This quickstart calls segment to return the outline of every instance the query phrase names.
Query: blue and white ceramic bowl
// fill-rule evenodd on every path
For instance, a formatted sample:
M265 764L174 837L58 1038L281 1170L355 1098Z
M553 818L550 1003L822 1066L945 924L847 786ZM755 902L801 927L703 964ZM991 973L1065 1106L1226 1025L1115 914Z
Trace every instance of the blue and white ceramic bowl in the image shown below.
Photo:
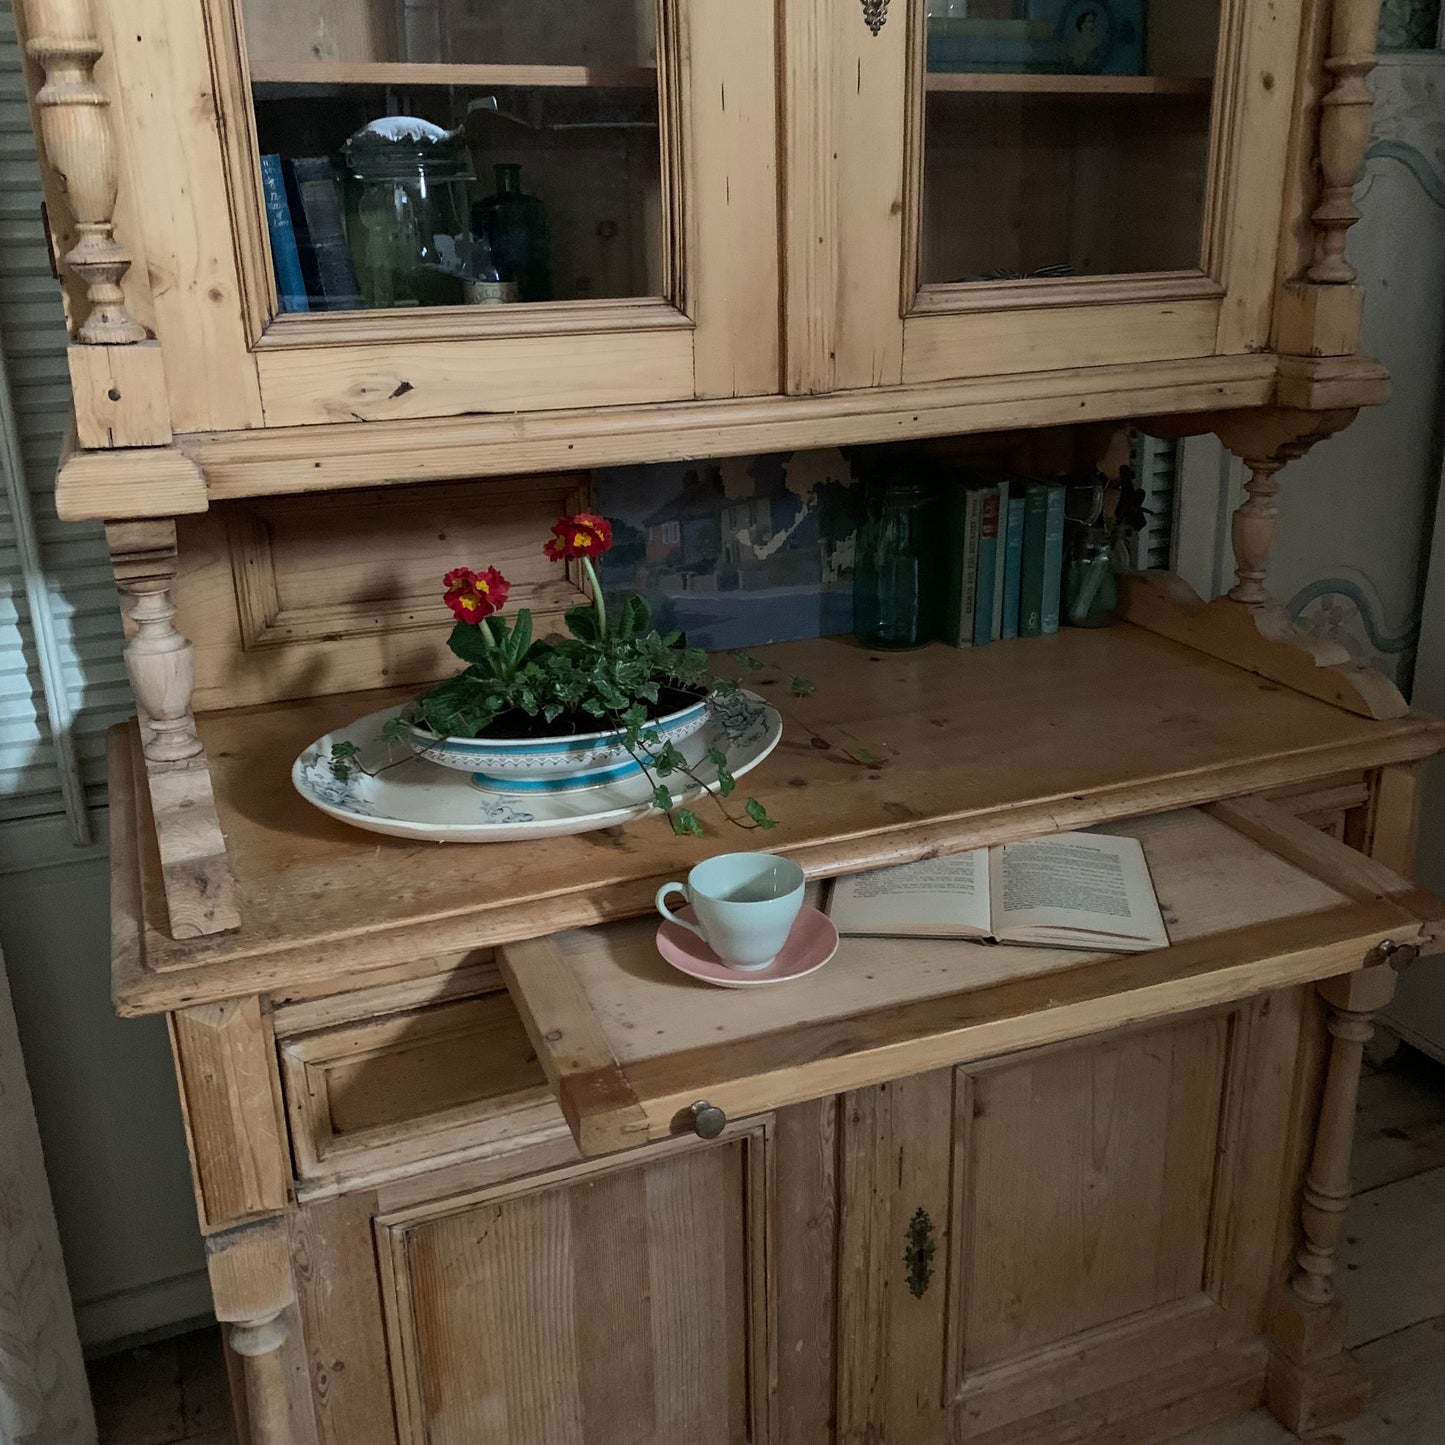
M415 754L443 767L471 773L474 784L489 791L526 795L570 792L609 784L640 774L643 769L622 744L622 732L610 730L549 739L437 739L429 730L412 725L408 740ZM666 742L676 744L698 732L708 722L709 701L703 698L648 725L658 738L654 748Z

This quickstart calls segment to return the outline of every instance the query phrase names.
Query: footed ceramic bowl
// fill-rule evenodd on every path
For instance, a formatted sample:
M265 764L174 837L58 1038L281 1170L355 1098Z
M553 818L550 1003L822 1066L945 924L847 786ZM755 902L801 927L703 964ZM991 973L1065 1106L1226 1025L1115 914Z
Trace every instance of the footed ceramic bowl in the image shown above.
M613 730L542 739L438 739L429 730L412 725L408 740L412 750L420 757L444 767L471 773L474 784L489 791L525 795L568 792L607 785L641 773L642 769L622 744L623 733ZM660 742L677 743L699 731L708 722L709 704L704 698L650 723Z

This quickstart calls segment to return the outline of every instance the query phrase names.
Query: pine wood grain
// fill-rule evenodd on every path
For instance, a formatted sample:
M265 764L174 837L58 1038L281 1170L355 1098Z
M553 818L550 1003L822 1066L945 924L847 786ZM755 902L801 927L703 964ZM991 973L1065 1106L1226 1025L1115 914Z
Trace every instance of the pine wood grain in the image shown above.
M786 717L782 746L747 785L782 819L767 846L794 856L815 877L1127 816L1427 755L1441 746L1445 726L1420 716L1384 723L1355 718L1128 626L958 653L941 647L878 659L842 640L790 644L761 652L785 679L796 671L816 682L812 698L782 701ZM116 993L122 1010L140 1013L203 998L293 986L304 979L349 978L416 960L418 976L436 968L426 960L494 942L650 912L656 886L719 848L722 833L695 843L677 840L659 823L537 844L445 849L364 835L316 814L290 789L289 761L316 736L405 693L355 695L201 718L245 921L243 933L178 944L167 938L144 847L130 896L117 898L141 923L140 948L117 954ZM999 767L978 767L974 739L1009 737ZM844 758L842 745L867 748L884 762L863 766ZM830 746L813 747L810 727Z
M169 1016L187 1133L204 1225L212 1229L287 1207L290 1172L284 1133L278 1115L270 1045L257 1000L251 998L195 1006Z

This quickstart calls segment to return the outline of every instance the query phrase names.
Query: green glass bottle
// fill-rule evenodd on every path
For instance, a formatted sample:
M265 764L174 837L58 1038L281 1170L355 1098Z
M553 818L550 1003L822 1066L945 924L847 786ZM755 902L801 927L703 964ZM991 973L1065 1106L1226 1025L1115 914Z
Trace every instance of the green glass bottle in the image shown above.
M937 637L942 558L937 498L932 486L903 474L865 479L863 490L863 517L857 533L853 602L855 637L867 647L892 650L918 648Z
M472 209L472 231L488 240L499 272L504 279L517 282L519 300L526 303L553 300L549 230L546 209L541 200L522 191L520 164L500 163L495 166L497 192L476 203Z

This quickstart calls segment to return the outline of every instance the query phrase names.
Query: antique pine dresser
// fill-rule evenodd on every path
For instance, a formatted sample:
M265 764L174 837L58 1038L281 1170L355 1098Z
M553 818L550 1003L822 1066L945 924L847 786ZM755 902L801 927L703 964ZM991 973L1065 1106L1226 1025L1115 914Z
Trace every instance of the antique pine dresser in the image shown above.
M110 741L115 999L121 1013L167 1016L218 1318L225 1323L239 1430L252 1445L990 1445L1148 1442L1262 1402L1297 1430L1346 1418L1364 1398L1335 1285L1361 1049L1401 965L1439 938L1443 906L1408 883L1419 771L1445 737L1382 677L1296 631L1266 590L1280 468L1388 396L1384 371L1358 351L1362 298L1346 249L1366 140L1378 0L1037 0L951 7L891 0L17 0L55 253L67 307L76 429L57 482L64 517L104 520L131 635L125 653L140 715ZM310 810L290 788L290 761L307 741L447 671L435 577L460 557L507 556L517 598L552 619L579 594L531 545L607 466L925 439L1056 474L1103 456L1126 424L1166 439L1213 432L1247 467L1230 593L1206 603L1163 572L1128 578L1123 624L1012 647L876 655L836 638L760 650L773 674L811 677L760 780L784 805L770 842L815 877L1098 822L1145 838L1173 929L1170 949L1022 977L963 971L943 944L853 941L806 987L702 996L660 978L647 919L654 888L721 844L675 839L656 822L545 842L439 847L361 834ZM263 181L275 157L334 157L353 132L389 115L417 116L454 158L440 188L487 190L482 162L513 148L552 210L551 301L283 309L280 246Z

